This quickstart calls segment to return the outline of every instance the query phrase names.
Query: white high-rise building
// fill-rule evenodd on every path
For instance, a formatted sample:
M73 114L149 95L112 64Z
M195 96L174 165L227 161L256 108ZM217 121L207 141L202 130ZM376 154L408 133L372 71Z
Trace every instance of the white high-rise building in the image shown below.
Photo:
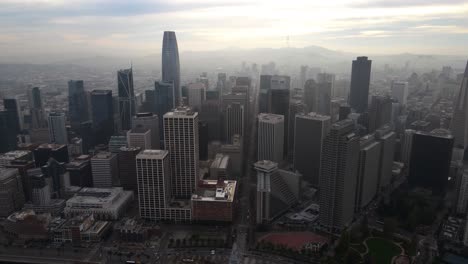
M151 131L150 129L138 128L134 128L134 129L127 131L127 143L128 147L138 147L142 149L143 150L148 149L152 149L151 141L152 143L151 135Z
M455 139L454 147L459 147L461 146L464 150L468 144L468 61L465 70L460 88L459 95L457 98L457 102L454 108L454 112L451 125L451 130Z
M196 188L199 175L199 144L198 113L193 111L188 107L181 107L175 109L171 112L166 113L164 116L164 143L165 147L169 152L172 174L171 183L172 195L179 199L189 199Z
M171 175L171 171L168 151L164 150L144 150L136 156L138 195L140 215L143 219L157 220L166 219L165 210L169 203L171 196L171 187L170 183Z
M110 188L114 186L119 186L118 160L117 155L113 153L107 152L98 152L95 156L91 158L91 162L93 182L93 188Z
M64 113L50 113L48 119L49 133L49 137L50 143L61 144L68 144L68 137L66 127L66 118Z
M158 116L154 114L149 112L144 112L146 113L138 113L133 117L132 128L137 128L150 129L151 131L151 148L154 149L160 149L159 130L159 120Z
M393 81L391 85L391 89L392 95L393 98L397 99L400 104L405 105L407 104L408 90L408 82L397 81Z
M205 84L201 83L202 82L198 82L196 83L190 83L187 88L188 94L188 103L191 108L195 111L200 111L201 109L202 104L206 99L206 89Z
M280 115L264 113L260 113L258 116L258 160L270 160L277 163L281 163L283 159L284 149L284 116Z

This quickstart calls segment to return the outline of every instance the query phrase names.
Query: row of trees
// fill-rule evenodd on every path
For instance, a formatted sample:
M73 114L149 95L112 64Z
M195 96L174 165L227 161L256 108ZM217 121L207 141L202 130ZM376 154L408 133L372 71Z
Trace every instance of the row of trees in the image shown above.
M274 254L290 258L306 261L313 259L315 260L321 257L324 251L324 250L317 251L312 249L304 248L298 251L284 245L280 244L274 244L270 242L261 240L255 246L255 250L271 254Z
M169 247L175 248L184 247L217 247L215 248L227 247L227 244L225 239L205 238L196 237L192 237L188 239L175 239L171 238L169 241Z

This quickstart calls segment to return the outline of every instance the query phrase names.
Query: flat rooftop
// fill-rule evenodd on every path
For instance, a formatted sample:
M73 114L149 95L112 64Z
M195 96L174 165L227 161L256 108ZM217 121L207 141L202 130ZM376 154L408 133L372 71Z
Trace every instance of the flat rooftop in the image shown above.
M148 149L139 153L136 157L138 159L163 159L168 155L168 151L166 150L160 150Z
M132 192L130 191L124 191L122 187L115 187L113 188L83 188L67 201L67 205L72 204L107 204L115 202L115 200L119 198L120 195L127 192Z
M201 181L197 190L195 194L193 194L191 200L194 201L203 201L224 202L233 202L236 188L237 182L232 180L227 180L221 181L215 180L204 180Z
M15 175L18 174L18 170L14 168L4 168L0 169L0 181L6 180Z
M273 114L269 113L261 113L258 115L258 119L262 121L280 122L284 122L284 116L282 115Z
M324 115L319 114L315 112L311 112L309 113L300 113L296 114L296 117L298 117L311 120L316 120L323 121L330 120L330 116Z
M226 169L229 163L229 159L230 159L228 155L218 154L216 154L216 156L210 167L211 168L219 168Z
M15 151L10 151L2 154L0 155L0 159L7 160L14 160L31 154L31 152L30 151L20 150L13 150Z

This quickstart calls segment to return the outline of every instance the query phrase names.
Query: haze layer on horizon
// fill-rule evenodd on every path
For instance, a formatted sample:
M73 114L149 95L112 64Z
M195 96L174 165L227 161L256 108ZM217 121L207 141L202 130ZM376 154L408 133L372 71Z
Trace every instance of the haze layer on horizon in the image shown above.
M407 52L425 54L467 55L468 39L468 0L380 0L370 1L332 0L326 1L294 0L133 0L1 0L0 5L0 47L5 56L25 56L43 54L78 54L129 55L134 56L160 53L164 30L176 30L180 51L218 50L228 48L269 48L317 46L338 50L366 54L390 54Z

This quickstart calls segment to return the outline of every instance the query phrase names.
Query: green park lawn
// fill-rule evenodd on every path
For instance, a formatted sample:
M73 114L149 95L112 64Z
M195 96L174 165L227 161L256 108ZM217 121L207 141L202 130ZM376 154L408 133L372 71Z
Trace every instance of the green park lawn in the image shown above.
M401 253L401 249L391 241L381 238L374 237L367 240L366 242L369 249L369 253L371 258L377 263L382 264L391 264L391 259L392 261L393 256L399 255Z

